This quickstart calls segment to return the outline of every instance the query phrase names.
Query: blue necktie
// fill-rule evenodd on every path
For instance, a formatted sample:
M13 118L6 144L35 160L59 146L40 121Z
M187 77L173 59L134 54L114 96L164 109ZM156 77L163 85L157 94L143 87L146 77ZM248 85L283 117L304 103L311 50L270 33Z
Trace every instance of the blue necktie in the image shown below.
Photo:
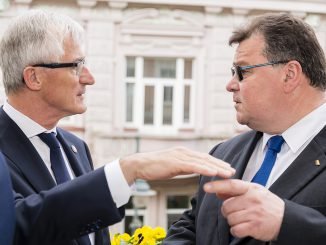
M0 245L11 245L13 240L14 230L15 219L14 206L13 192L9 175L9 173L3 156L0 152Z
M51 168L54 174L57 184L60 184L65 182L71 179L69 174L61 151L59 142L54 133L42 133L38 135L44 143L45 143L49 146L50 150L50 154Z
M260 184L264 186L266 185L268 179L275 162L277 154L280 152L282 144L284 143L284 140L282 136L277 135L272 137L271 137L267 143L268 148L263 162L260 168L252 180L252 182Z
M61 149L59 142L54 133L42 133L38 135L42 141L48 145L50 149L50 154L51 168L54 174L57 184L60 184L65 182L71 180L70 176L66 167L66 166L60 147ZM91 245L88 235L84 235L86 236L79 237L77 240L79 245Z

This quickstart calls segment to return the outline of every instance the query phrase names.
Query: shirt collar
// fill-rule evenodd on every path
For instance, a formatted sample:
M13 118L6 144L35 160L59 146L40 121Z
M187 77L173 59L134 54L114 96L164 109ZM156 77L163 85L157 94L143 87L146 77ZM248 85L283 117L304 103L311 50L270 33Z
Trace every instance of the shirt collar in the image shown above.
M283 137L286 143L289 147L294 154L309 140L316 136L322 129L325 125L326 121L326 104L323 104L308 114L281 134ZM268 140L274 135L271 135L264 133L263 138L263 142L262 147L264 150Z
M31 138L41 133L46 132L53 132L57 135L56 127L50 130L48 130L22 113L17 110L13 107L6 101L4 103L3 109L7 114L20 128L28 138Z

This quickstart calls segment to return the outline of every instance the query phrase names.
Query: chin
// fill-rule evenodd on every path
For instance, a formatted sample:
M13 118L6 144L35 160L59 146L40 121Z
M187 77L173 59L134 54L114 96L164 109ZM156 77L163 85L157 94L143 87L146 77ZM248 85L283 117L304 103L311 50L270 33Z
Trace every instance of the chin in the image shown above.
M240 116L237 116L237 122L242 125L248 125L248 121L246 120L244 120L246 119Z
M70 110L70 115L72 115L81 114L85 112L87 108L86 106L78 106L74 108L72 108L71 112Z
M83 108L82 108L77 112L74 114L82 114L87 111L85 110L88 108L85 107Z

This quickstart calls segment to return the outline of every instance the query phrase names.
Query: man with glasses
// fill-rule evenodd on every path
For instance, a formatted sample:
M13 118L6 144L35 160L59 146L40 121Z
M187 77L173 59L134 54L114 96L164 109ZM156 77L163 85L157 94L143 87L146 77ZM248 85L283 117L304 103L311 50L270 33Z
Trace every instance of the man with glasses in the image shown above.
M307 23L289 14L267 14L254 18L246 25L235 30L228 43L238 45L235 53L230 82L226 86L227 91L232 93L238 123L249 126L252 130L219 144L212 149L211 154L231 164L236 170L235 179L222 180L218 177L201 177L198 192L192 201L192 209L185 212L180 219L171 226L163 245L188 245L192 244L209 245L245 244L256 245L270 244L289 245L325 244L326 238L326 164L326 109L325 100L326 78L326 65L325 56L313 30Z
M128 202L131 190L129 186L138 178L150 180L169 178L179 174L198 173L213 176L229 177L235 172L228 164L211 156L182 148L176 148L159 152L139 153L121 158L94 171L90 154L86 143L69 132L57 127L58 121L64 117L85 112L84 96L86 91L86 86L94 84L94 78L85 65L84 41L84 31L79 24L66 16L36 10L28 12L14 20L2 38L0 46L0 62L7 99L4 106L0 108L0 149L5 157L10 171L13 188L15 192L16 218L15 244L25 244L96 245L109 244L107 226L120 221L124 215L123 205ZM6 219L0 216L0 228L7 223ZM0 196L4 198L3 192Z

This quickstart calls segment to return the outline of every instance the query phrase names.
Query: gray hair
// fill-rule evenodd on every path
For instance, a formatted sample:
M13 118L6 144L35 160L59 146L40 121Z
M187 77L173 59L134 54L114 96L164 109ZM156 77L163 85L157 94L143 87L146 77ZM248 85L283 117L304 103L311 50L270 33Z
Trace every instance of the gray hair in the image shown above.
M67 38L71 38L77 44L82 47L84 44L84 31L81 25L74 20L67 16L40 10L33 10L16 18L5 32L0 44L0 64L3 74L3 81L6 94L15 93L24 86L23 73L24 67L38 63L59 62L60 58L64 55L64 42Z

